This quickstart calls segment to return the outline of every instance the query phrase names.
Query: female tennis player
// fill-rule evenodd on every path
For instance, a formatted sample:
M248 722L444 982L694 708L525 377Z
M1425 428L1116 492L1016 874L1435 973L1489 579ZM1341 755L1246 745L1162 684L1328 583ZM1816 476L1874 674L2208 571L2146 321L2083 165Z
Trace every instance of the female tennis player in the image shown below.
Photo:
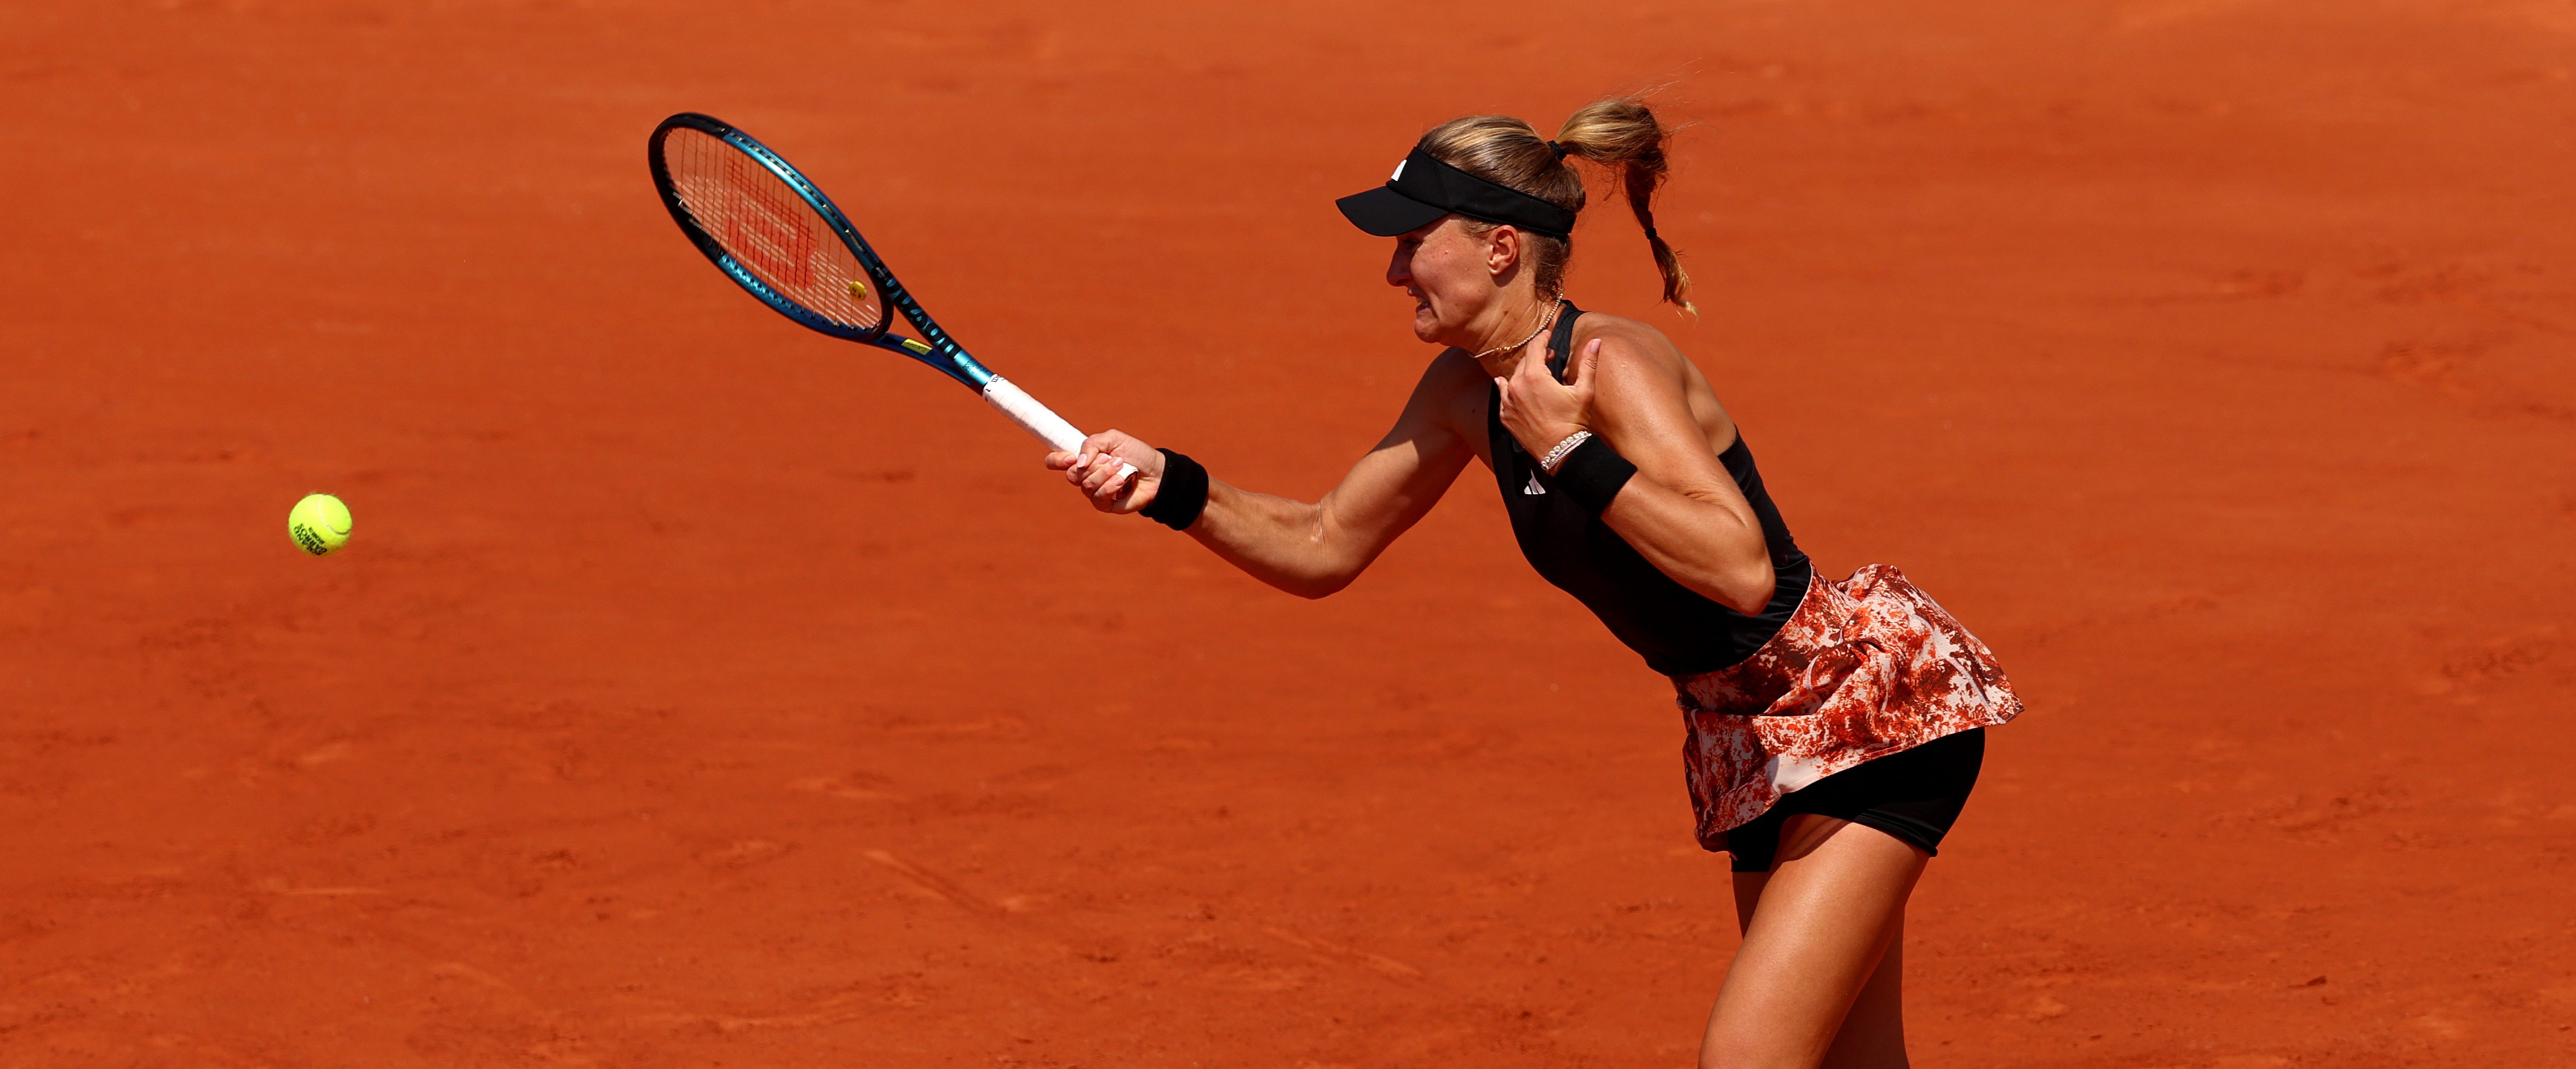
M1337 202L1360 230L1396 241L1386 280L1414 298L1414 337L1441 346L1392 429L1319 503L1299 502L1232 487L1183 455L1111 430L1046 459L1104 512L1138 512L1190 535L1233 565L1287 592L1318 598L1343 588L1434 505L1472 458L1492 470L1523 554L1544 578L1575 596L1676 688L1686 730L1684 765L1702 846L1731 854L1741 939L1702 1040L1702 1066L1905 1066L1900 989L1903 909L1914 885L1961 809L1981 768L1985 727L2012 720L2021 705L1987 648L1894 568L1873 564L1840 581L1816 579L1763 485L1743 436L1705 377L1660 331L1637 321L1579 309L1559 292L1586 190L1572 160L1614 171L1663 275L1663 299L1688 311L1688 277L1653 225L1652 198L1665 176L1668 132L1638 100L1602 100L1578 110L1550 141L1519 118L1459 118L1425 133L1384 185Z

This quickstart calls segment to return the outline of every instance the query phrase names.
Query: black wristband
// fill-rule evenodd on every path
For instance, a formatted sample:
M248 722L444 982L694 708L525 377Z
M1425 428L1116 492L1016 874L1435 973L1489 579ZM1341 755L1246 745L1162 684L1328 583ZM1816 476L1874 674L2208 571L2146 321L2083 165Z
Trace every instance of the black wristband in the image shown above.
M1154 500L1141 510L1142 515L1178 531L1187 529L1202 513L1209 494L1209 477L1204 467L1187 456L1168 449L1160 449L1164 462L1164 469Z
M1551 481L1585 507L1589 514L1597 516L1607 509L1620 490L1636 472L1635 466L1622 457L1600 436L1595 433L1563 457Z

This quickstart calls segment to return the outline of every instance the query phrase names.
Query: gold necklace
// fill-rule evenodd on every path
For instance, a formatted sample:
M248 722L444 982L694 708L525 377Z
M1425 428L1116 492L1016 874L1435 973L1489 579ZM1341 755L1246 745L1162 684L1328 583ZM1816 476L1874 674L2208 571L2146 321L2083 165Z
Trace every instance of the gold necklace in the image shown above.
M1475 354L1475 359L1481 361L1493 355L1526 347L1532 341L1552 326L1554 320L1562 309L1562 298L1552 301L1548 312L1532 332L1516 343L1497 347Z

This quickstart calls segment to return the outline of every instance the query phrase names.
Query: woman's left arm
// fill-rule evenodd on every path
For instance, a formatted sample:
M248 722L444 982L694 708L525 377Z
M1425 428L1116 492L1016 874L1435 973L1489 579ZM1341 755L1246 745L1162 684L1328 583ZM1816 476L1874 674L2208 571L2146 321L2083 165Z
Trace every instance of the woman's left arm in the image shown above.
M1532 457L1542 457L1579 430L1592 432L1636 469L1602 513L1602 519L1657 568L1687 588L1741 613L1759 613L1773 597L1776 578L1760 523L1690 411L1682 373L1627 339L1595 339L1585 344L1565 384L1546 370L1544 349L1527 351L1512 376L1499 380L1503 422Z

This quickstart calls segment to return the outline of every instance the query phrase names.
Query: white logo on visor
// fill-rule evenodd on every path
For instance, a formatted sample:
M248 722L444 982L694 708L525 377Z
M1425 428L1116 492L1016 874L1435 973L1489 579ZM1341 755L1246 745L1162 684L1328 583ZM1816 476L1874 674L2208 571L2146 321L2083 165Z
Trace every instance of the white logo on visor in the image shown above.
M1400 161L1388 181L1393 182L1400 180L1409 159L1405 161Z

